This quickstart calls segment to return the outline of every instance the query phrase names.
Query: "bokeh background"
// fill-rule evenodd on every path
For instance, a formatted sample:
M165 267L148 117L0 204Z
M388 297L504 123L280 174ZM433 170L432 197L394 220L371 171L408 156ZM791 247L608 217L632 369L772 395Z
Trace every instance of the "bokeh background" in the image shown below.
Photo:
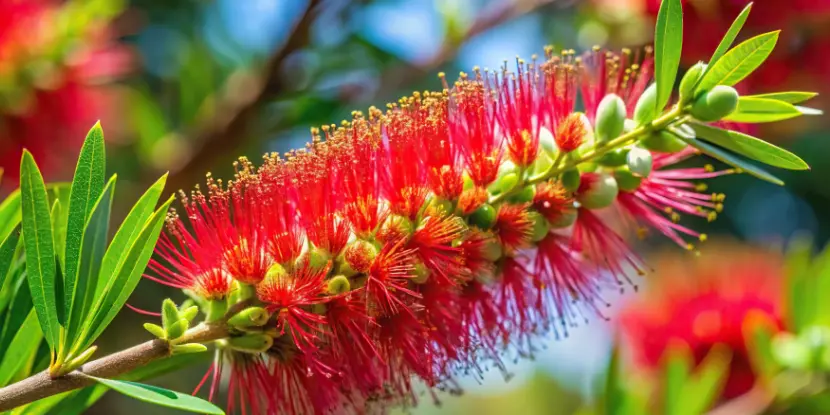
M69 180L84 132L99 118L105 128L109 168L120 177L115 210L123 214L142 189L169 171L168 191L191 188L210 171L217 177L231 177L236 157L259 158L262 153L302 147L309 137L309 127L338 122L355 110L383 104L416 90L440 88L437 72L452 74L477 66L496 67L516 56L529 57L547 44L581 50L597 45L638 48L649 44L659 0L241 0L0 0L0 165L5 171L1 193L14 189L21 148L32 149L49 180ZM739 174L715 179L709 188L728 194L723 214L705 229L711 238L729 238L751 244L779 246L797 234L808 233L821 246L830 234L830 116L793 120L754 130L756 135L797 152L813 167L809 172L777 172L788 184L780 188ZM414 413L431 414L469 413L575 414L595 396L597 378L605 366L614 331L614 306L605 312L610 321L597 318L562 339L545 339L533 359L505 356L510 373L507 383L499 371L488 372L484 379L461 378L464 393L438 394L439 407L427 393ZM817 90L823 94L812 105L824 109L830 81L830 0L759 0L744 30L745 37L774 29L784 29L778 48L764 69L745 82L745 89L757 93L782 90ZM747 0L687 0L684 66L706 58ZM146 339L140 323L150 318L125 310L101 341L104 354ZM160 409L110 393L88 412L98 414L165 413ZM155 310L166 295L179 299L179 293L145 281L130 300L133 306ZM192 390L205 368L196 368L157 380L160 385L179 390ZM646 258L655 255L666 241L655 238L642 242ZM608 300L618 305L627 299L610 292Z

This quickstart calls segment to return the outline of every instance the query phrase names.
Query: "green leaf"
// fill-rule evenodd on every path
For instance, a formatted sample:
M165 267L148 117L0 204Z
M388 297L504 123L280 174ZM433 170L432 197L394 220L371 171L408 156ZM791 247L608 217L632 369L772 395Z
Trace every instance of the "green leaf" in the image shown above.
M715 64L710 66L710 68L702 79L698 87L698 91L707 91L718 85L732 86L744 79L763 63L775 47L780 31L775 31L756 36L740 44L728 52Z
M710 60L708 66L704 72L704 76L714 67L727 52L734 42L745 23L752 7L752 3L747 5L733 22L729 29L722 39Z
M11 343L17 332L18 328L22 326L25 320L31 311L33 305L32 300L27 283L21 277L16 283L13 290L13 297L8 309L4 314L2 321L2 327L0 327L0 350L6 350Z
M224 415L224 411L218 407L209 402L193 396L150 385L127 381L90 377L94 380L128 396L153 404L186 411L207 414Z
M9 272L14 261L16 249L19 241L21 230L20 224L13 229L13 230L0 245L0 287L4 286L6 280L9 276Z
M732 355L729 348L721 344L717 344L711 348L707 355L697 367L691 381L686 384L683 391L680 408L680 415L694 415L703 414L712 407L716 400L721 394L722 389L728 375Z
M108 227L116 179L115 174L107 184L104 191L95 203L92 213L87 222L83 233L79 272L77 274L77 281L75 285L76 292L73 300L65 337L68 345L73 346L72 355L80 350L74 350L78 339L84 319L90 314L91 308L94 303L101 262L105 252L108 233Z
M24 245L26 256L28 280L34 304L44 335L52 350L56 349L59 343L60 331L55 293L56 270L52 234L50 214L46 190L42 176L32 156L28 151L24 150L21 167L22 216Z
M727 121L743 123L760 123L780 121L797 117L803 115L796 107L789 103L777 100L760 98L744 97L740 97L735 112L724 118Z
M93 309L95 311L85 328L79 350L87 348L103 331L121 309L137 285L146 266L152 254L173 197L171 197L158 209L144 225L139 235L128 249L122 253L124 257L105 287L99 301Z
M32 354L37 351L37 345L40 341L42 337L35 310L31 310L22 325L18 327L17 332L7 349L4 349L2 363L0 363L0 387L7 385L22 366L30 360Z
M66 236L64 292L64 297L61 305L68 317L73 307L73 301L84 301L78 297L76 287L79 281L79 275L80 259L86 223L92 213L93 209L103 190L105 178L105 149L103 132L100 123L96 123L88 133L81 150L70 190ZM74 339L70 335L69 340Z
M762 140L739 132L722 129L702 124L691 124L698 137L724 148L749 158L773 166L793 170L805 170L810 168L802 159L790 152Z
M797 108L801 114L806 115L823 115L823 111L821 110L816 109L807 107L799 106L795 106L796 110Z
M791 241L788 247L786 257L786 285L785 305L788 327L792 327L794 332L798 333L809 325L815 308L812 300L815 297L809 294L815 290L813 283L814 279L811 274L813 270L813 240L809 237L802 236Z
M784 185L783 181L765 170L737 157L730 153L710 144L696 139L685 137L680 137L690 145L705 154L737 169L759 179L778 185Z
M671 344L666 353L663 363L663 384L665 385L664 400L664 410L662 413L669 415L678 415L682 413L683 398L690 374L690 367L692 363L691 353L686 344L677 342Z
M790 92L781 92L747 96L746 98L753 98L770 99L784 102L792 104L798 104L813 98L818 95L818 93L810 92L788 91Z
M0 239L5 239L11 231L21 220L21 204L20 191L15 189L0 205Z
M153 213L166 182L167 174L165 174L149 188L133 207L120 226L104 256L96 290L96 297L103 291L104 287L115 275L117 269L121 267L126 259L125 251L131 246L139 236L143 226Z
M683 17L681 0L664 0L661 4L655 30L655 82L657 86L656 113L661 113L669 100L673 89L678 70L682 47L683 37Z

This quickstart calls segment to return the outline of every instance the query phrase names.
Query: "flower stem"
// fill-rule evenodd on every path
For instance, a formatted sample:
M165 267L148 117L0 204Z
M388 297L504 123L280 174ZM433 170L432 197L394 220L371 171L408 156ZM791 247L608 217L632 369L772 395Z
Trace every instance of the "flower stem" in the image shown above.
M529 178L519 185L515 186L510 190L495 196L491 199L491 203L496 203L500 202L525 186L537 184L548 180L561 174L567 170L575 167L581 163L600 157L608 152L632 143L652 132L663 129L682 118L684 114L684 109L679 106L674 106L671 110L660 117L647 124L639 126L629 132L619 136L607 142L599 143L589 151L579 157L572 158L566 161L560 168L559 163L555 163L546 171L535 176Z

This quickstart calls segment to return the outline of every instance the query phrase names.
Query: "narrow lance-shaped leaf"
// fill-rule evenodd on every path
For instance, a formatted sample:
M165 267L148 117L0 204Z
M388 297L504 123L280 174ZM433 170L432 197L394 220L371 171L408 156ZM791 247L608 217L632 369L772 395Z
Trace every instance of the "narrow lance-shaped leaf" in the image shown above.
M763 169L748 162L724 150L700 140L698 140L693 137L687 137L680 134L674 134L678 137L685 141L691 146L703 153L726 164L736 168L741 172L747 173L754 177L780 186L784 184L782 180Z
M216 415L224 415L224 411L218 407L209 402L193 396L150 385L142 384L134 382L92 377L94 380L128 396L150 403L158 405L191 412Z
M742 11L733 22L729 29L722 39L712 56L704 73L704 77L720 60L727 52L739 34L745 23L750 13L753 4L749 3Z
M0 350L6 350L9 346L18 329L20 328L33 307L32 300L27 282L21 278L13 285L13 297L9 306L0 323L3 327L0 327Z
M56 255L58 258L61 268L65 267L66 234L68 218L69 195L71 184L67 183L50 186L46 185L53 198L54 202L52 215L53 229L53 237ZM54 211L56 204L60 206L59 212Z
M35 310L30 310L29 314L17 331L8 348L4 350L0 367L0 387L7 385L12 379L12 378L31 357L37 350L37 345L40 341L42 337Z
M691 358L689 349L684 343L678 342L672 342L670 346L663 362L663 384L665 385L664 400L664 410L661 412L667 415L678 415L682 413L682 402L683 396L688 380L690 374Z
M95 313L93 318L85 328L81 343L77 350L85 350L99 336L121 309L137 285L152 254L165 219L167 211L174 198L170 197L151 217L143 227L141 232L131 246L123 254L126 258L115 271L114 275L104 289L98 303L93 309Z
M660 115L670 98L678 70L681 54L683 38L683 17L681 0L664 0L661 4L655 30L655 81L657 89L656 113Z
M64 297L61 305L69 316L73 303L76 299L76 288L79 277L80 256L83 240L85 226L96 202L100 196L105 182L105 151L104 138L100 123L96 123L88 133L81 150L71 187L68 210L68 216L66 234L66 245L64 275Z
M52 350L56 349L59 340L60 328L58 321L55 287L56 272L50 213L45 185L41 174L31 154L24 150L21 167L22 219L27 266L27 277L33 301L43 333Z
M779 32L775 31L756 36L740 44L728 52L715 64L710 67L698 86L698 90L707 91L718 85L732 86L739 82L749 75L762 64L773 50L778 40Z
M698 137L734 152L757 161L773 166L793 170L805 170L810 168L802 159L788 151L767 142L745 134L706 125L695 123L691 125Z
M789 91L787 92L783 92L763 94L747 96L746 98L756 98L777 100L792 104L798 104L811 99L819 94L811 92Z
M20 191L15 189L0 205L0 239L5 239L10 231L21 221L21 204Z
M6 279L9 277L9 271L15 258L15 252L19 241L21 230L20 224L13 229L13 230L0 245L0 287L4 287Z
M716 400L720 395L728 374L732 356L731 351L727 346L719 344L712 347L702 362L698 364L691 380L684 388L679 409L680 415L693 415L702 414L712 407Z
M740 97L735 111L724 119L731 122L747 123L760 123L780 121L797 117L804 114L791 104L781 101L770 99L746 97Z
M66 334L67 344L74 346L81 331L81 326L85 318L90 312L95 294L101 263L106 247L109 220L116 180L114 175L107 184L102 195L98 199L88 220L83 235L78 277L75 287L76 291L68 322Z

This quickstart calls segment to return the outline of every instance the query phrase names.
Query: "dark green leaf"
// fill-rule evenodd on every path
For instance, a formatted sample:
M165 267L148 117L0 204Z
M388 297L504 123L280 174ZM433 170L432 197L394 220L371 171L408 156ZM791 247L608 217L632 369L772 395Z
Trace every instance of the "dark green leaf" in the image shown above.
M749 3L733 22L729 29L722 39L710 60L704 75L717 64L720 60L727 52L734 42L746 21L752 7L752 3Z
M756 36L740 44L725 54L715 65L711 65L698 87L699 91L707 91L718 85L732 86L744 79L762 64L773 50L777 41L779 32L775 31Z
M786 150L764 141L742 133L718 128L702 124L691 124L698 137L724 148L744 156L772 166L793 170L805 170L810 168L802 159Z
M139 235L128 249L122 254L125 258L117 268L105 287L98 303L94 308L95 314L86 326L82 337L83 341L79 350L86 349L99 336L121 309L137 285L145 268L153 252L168 210L173 198L171 197L158 209L144 225Z
M737 110L725 118L726 121L745 123L759 123L780 121L797 117L804 114L791 104L782 101L762 98L744 97L740 97L738 103Z
M65 247L65 240L66 232L65 223L62 219L65 215L65 206L62 205L60 200L55 200L52 206L50 217L51 219L53 234L53 245L60 264L64 263L62 258L63 254L62 252Z
M120 268L126 259L125 252L138 238L143 226L154 212L157 203L166 183L167 173L149 188L133 207L119 228L114 237L104 256L96 291L96 297L103 291L104 287L116 274L116 270Z
M196 397L154 386L132 382L92 377L96 381L105 385L123 394L152 404L193 412L208 414L223 415L224 411L211 403Z
M10 275L9 272L14 261L16 249L19 241L21 230L20 224L13 229L13 230L0 245L0 287L5 286L6 280Z
M656 113L660 114L670 99L679 65L683 39L683 14L680 0L664 0L661 4L655 30L655 81L657 88Z
M700 140L682 137L688 144L705 154L722 162L738 169L759 179L778 185L784 185L783 181L763 169L737 157L732 154L717 147Z
M73 346L72 355L83 350L74 348L84 320L90 313L91 308L94 303L99 272L106 247L109 220L116 180L116 175L106 185L104 191L96 202L91 215L88 220L83 233L80 261L80 267L75 286L76 292L72 306L65 337L67 344Z
M0 331L0 350L4 350L8 348L17 332L17 328L21 327L32 309L32 300L27 282L23 278L19 278L13 288L13 297L8 309L4 314Z
M41 174L31 154L24 150L22 159L21 172L22 214L23 234L26 256L28 280L34 304L42 330L47 341L53 350L57 348L60 334L55 293L56 272L50 213L45 185Z
M21 221L21 204L20 191L15 189L0 205L0 239L5 239L9 232Z
M0 387L7 385L23 365L31 360L31 356L37 351L37 345L40 341L42 337L35 310L31 310L21 326L16 327L17 332L7 349L4 350L0 364Z
M81 150L70 190L66 236L64 292L64 297L60 306L64 308L67 316L71 314L72 304L77 295L76 287L79 279L80 258L86 223L92 213L95 204L103 190L105 179L105 151L104 138L100 123L96 123L88 133ZM70 335L69 340L74 339Z
M813 98L819 94L811 92L788 91L790 92L782 92L747 96L747 98L754 98L771 99L786 102L792 104L798 104Z

